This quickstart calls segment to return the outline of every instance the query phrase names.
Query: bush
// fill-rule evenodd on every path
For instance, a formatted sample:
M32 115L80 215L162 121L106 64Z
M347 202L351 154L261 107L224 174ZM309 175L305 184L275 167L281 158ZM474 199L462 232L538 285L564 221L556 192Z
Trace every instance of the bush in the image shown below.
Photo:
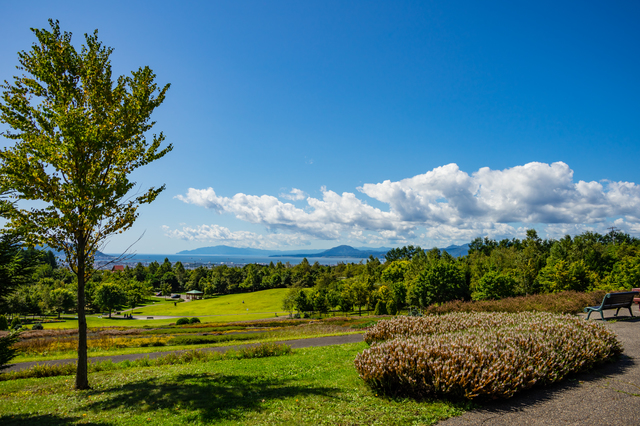
M176 321L176 325L181 325L190 324L190 322L189 318L183 317L184 318L180 318Z
M41 323L37 323L32 326L32 330L43 330L44 328L42 324Z
M17 326L22 324L22 322L18 316L14 317L11 323L11 328L13 329Z
M387 313L386 304L382 301L378 301L375 307L374 314L375 315L387 315Z
M5 316L4 315L0 315L0 330L7 330L8 328L8 322Z
M191 345L232 341L240 341L256 339L264 337L264 333L247 333L245 334L234 334L212 335L179 336L175 336L168 341L166 345Z
M516 285L516 280L511 275L498 273L497 271L489 271L478 282L474 291L471 296L473 300L490 300L501 299L513 295L513 290Z
M432 305L427 308L425 313L432 314L443 314L453 312L522 312L527 311L548 312L560 314L576 314L583 311L584 307L599 305L606 293L605 291L595 291L591 293L583 293L572 291L563 292L551 294L539 294L527 296L512 297L499 300L489 300L470 302L466 302L459 300L447 302L438 306Z
M387 302L386 308L389 315L396 315L398 310L397 309L397 305L395 301L395 300L392 299Z
M507 398L522 390L538 384L546 384L560 380L570 373L578 371L622 352L622 347L614 333L602 325L571 316L527 312L514 314L500 313L452 314L419 318L403 317L381 321L364 335L367 343L375 343L356 357L355 365L362 379L372 388L390 395L463 397L469 399L480 397Z
M238 358L256 358L285 355L290 354L292 351L290 346L286 344L270 343L262 343L254 346L250 346L243 348L238 351Z
M196 317L194 317L189 320L190 325L191 324L200 323L202 322Z

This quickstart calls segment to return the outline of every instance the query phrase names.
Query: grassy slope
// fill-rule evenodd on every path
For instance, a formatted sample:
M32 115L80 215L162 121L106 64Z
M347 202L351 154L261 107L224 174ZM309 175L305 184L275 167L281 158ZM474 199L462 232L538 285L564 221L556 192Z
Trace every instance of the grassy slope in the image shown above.
M287 289L273 289L256 292L218 296L210 299L179 303L175 307L173 302L158 298L153 298L148 302L155 301L154 305L142 307L131 312L135 315L146 316L181 316L188 317L214 315L214 316L200 318L202 322L221 322L244 321L275 317L276 312L280 316L288 314L282 311L281 304ZM157 326L175 323L176 319L140 320L125 320L121 318L100 318L96 315L87 317L88 327L130 327ZM45 329L58 329L77 328L77 320L67 317L66 321L62 323L43 324Z
M156 306L149 306L132 311L134 315L146 315L150 316L157 315L186 316L219 315L229 315L253 313L261 313L268 312L272 315L276 312L282 312L282 301L288 289L272 289L249 293L244 293L220 296L210 299L179 303L175 307L171 304L164 304Z
M392 425L432 424L441 419L461 414L462 408L446 401L391 400L377 397L359 378L353 366L353 359L366 345L362 343L296 350L293 355L271 358L219 361L96 373L90 376L91 391L72 391L73 377L68 376L39 379L25 379L0 383L0 425L27 425L89 423L97 425L150 425L213 424L229 425L284 424L369 424Z

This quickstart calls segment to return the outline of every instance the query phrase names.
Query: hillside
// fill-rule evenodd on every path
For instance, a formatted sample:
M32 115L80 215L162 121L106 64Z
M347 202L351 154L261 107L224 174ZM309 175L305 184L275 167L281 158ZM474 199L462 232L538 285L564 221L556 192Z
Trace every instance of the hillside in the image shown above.
M317 253L307 253L291 255L286 255L288 257L312 257L335 258L358 258L362 259L367 258L372 255L372 256L382 258L386 253L386 251L363 250L359 250L350 246L342 245ZM283 257L284 255L273 255L269 257Z
M179 302L176 307L171 303L164 303L137 309L133 313L134 315L163 316L194 316L217 315L236 315L262 313L271 313L282 312L282 300L288 289L284 288L279 288L248 293L242 293L218 296L210 299L192 301L188 302Z

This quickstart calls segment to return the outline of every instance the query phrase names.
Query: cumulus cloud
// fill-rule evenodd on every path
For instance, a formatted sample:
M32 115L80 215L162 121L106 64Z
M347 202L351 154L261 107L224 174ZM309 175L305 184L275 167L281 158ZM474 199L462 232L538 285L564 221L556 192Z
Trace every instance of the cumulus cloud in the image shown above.
M359 226L365 229L393 230L404 226L398 225L394 215L372 207L357 198L355 194L346 192L341 195L322 187L322 200L310 197L306 200L312 210L310 212L296 207L292 204L282 202L275 197L267 195L255 196L239 193L230 198L218 196L212 188L199 190L190 188L185 196L176 196L182 201L218 211L231 213L241 220L256 224L261 224L271 230L282 230L303 233L317 238L330 240L339 238L344 229L355 226Z
M246 231L232 231L225 227L213 224L214 225L202 225L194 227L185 226L180 229L171 230L166 224L162 227L168 237L180 239L188 241L211 242L241 247L262 248L262 249L275 248L286 246L297 246L309 244L309 238L302 234L270 234L264 235Z
M272 231L284 231L316 238L332 240L343 238L372 241L409 242L418 238L431 241L467 241L480 235L498 238L516 236L524 233L527 227L549 230L550 236L561 232L578 233L584 229L603 229L615 222L619 228L635 233L640 231L640 186L632 182L592 181L574 181L573 172L567 164L560 162L549 164L534 162L498 171L485 167L470 174L459 169L456 164L448 164L419 175L401 180L365 184L358 188L359 193L386 204L389 208L381 209L370 205L354 192L337 193L322 187L322 198L314 198L295 188L288 194L280 194L281 198L298 201L306 198L307 207L302 209L269 195L248 195L240 193L227 197L217 195L213 189L189 189L187 194L176 196L182 201L212 209L220 213L230 213L240 220L261 225Z
M305 192L301 190L293 187L289 194L282 193L280 194L280 198L282 198L294 201L304 200L308 196Z

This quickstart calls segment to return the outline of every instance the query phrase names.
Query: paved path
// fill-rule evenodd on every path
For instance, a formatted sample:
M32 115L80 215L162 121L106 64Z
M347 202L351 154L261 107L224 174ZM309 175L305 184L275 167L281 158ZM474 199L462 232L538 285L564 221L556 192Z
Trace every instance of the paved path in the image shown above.
M481 408L468 412L461 416L438 423L439 426L459 426L482 425L498 426L539 425L551 426L562 425L593 425L636 426L640 425L640 318L632 319L620 311L620 317L628 320L612 322L607 321L606 325L617 333L624 346L624 352L618 362L604 365L587 372L575 375L555 385L545 388L532 389L508 400L481 404ZM605 318L613 317L614 311L605 311ZM638 308L634 306L634 315L639 315Z
M363 334L351 334L349 335L333 336L303 339L281 341L276 343L284 343L290 346L294 349L309 347L325 346L348 343L363 342ZM152 359L172 353L178 353L185 352L185 350L180 351L171 351L121 355L96 357L90 357L88 361L93 362L110 360L117 362L128 360L132 361L136 359L148 357ZM4 372L18 371L29 368L37 364L55 365L75 363L76 359L69 359L18 363L10 365ZM246 345L226 346L222 347L200 348L197 350L224 352L231 349L238 349L243 347L252 346L258 344L248 344Z

